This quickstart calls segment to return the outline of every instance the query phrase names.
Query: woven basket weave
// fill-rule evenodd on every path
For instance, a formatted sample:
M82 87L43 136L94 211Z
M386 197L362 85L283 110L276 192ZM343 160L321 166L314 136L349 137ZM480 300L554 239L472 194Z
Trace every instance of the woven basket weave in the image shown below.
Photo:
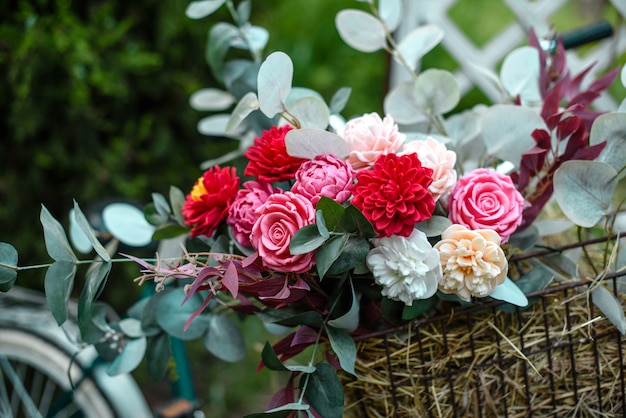
M533 303L531 308L502 310L503 304L499 302L457 310L447 315L420 320L404 327L382 333L373 333L358 339L356 373L361 377L357 380L346 375L342 376L347 403L345 417L446 417L613 416L626 416L625 395L626 338L589 302L588 293L591 284L588 280L557 284L528 296ZM625 272L606 277L606 285L615 289Z

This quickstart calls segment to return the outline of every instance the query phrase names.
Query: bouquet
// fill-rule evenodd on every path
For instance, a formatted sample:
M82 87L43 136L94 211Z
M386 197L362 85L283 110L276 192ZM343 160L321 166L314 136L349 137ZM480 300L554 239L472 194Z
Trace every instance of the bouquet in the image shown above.
M111 211L107 228L123 242L141 229L155 240L170 241L182 235L180 251L160 251L154 261L124 253L142 267L137 282L155 287L157 293L134 308L124 324L107 324L98 298L111 267L111 254L99 241L77 203L74 209L72 231L97 252L98 260L89 270L79 301L79 321L82 342L96 345L102 355L118 365L116 372L131 370L143 358L147 343L171 334L184 339L204 338L208 349L223 360L236 361L245 355L244 340L230 314L258 316L272 331L284 334L277 343L264 345L259 368L290 372L290 378L259 416L342 416L345 401L340 373L360 378L354 367L358 354L354 339L455 309L496 300L524 309L532 302L525 295L581 273L597 281L591 300L623 334L626 328L620 295L602 284L602 277L623 267L618 241L608 240L600 263L588 254L562 254L549 264L550 278L521 272L509 265L511 257L550 244L550 238L573 230L611 236L622 205L611 198L624 175L626 116L624 104L614 113L595 112L591 105L620 75L619 67L587 85L583 81L589 69L575 75L569 72L562 43L551 53L531 30L529 45L514 50L505 58L500 75L482 71L502 94L502 101L450 115L460 101L460 91L452 73L438 69L417 70L419 60L442 40L444 33L434 25L420 26L398 41L392 36L401 16L401 2L366 2L369 10L346 9L337 14L336 27L345 43L365 53L385 49L412 79L393 88L385 97L385 114L369 113L345 119L341 113L350 96L350 88L342 88L328 101L313 90L292 86L293 64L288 54L276 51L263 58L269 32L249 22L249 2L193 1L186 10L189 17L204 18L226 3L236 23L219 22L210 30L208 59L216 77L228 90L204 89L192 96L192 104L201 109L233 111L202 120L201 130L241 141L237 151L205 164L203 174L185 191L171 186L169 199L156 192L142 219L130 224L120 207ZM79 262L59 222L43 207L41 219L49 254L54 260L46 275L46 292L55 318L62 324L67 318L66 303ZM0 248L0 282L5 292L14 284L17 271L17 250L4 242ZM252 59L225 60L231 47L249 51ZM167 351L150 355L154 370L164 370ZM535 260L525 267L545 269L547 263ZM294 362L295 356L309 358L305 365ZM243 159L243 171L229 164ZM621 81L626 84L626 72L621 69ZM110 345L114 333L120 344Z

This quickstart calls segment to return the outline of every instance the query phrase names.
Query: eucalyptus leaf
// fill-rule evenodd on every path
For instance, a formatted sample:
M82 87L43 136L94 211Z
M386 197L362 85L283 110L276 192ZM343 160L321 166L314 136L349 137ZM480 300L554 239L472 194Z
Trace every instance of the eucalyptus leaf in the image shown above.
M147 344L147 340L144 336L140 338L126 340L122 353L118 356L115 359L107 369L107 374L112 376L131 372L140 364L143 359L146 352Z
M168 364L171 354L170 338L166 333L161 333L148 340L148 349L146 355L146 363L149 374L153 381L157 381L163 378L167 371Z
M72 245L75 249L81 253L86 254L90 253L93 249L91 242L87 235L83 231L78 224L75 217L75 211L72 207L69 212L69 225L68 229L69 235L69 239Z
M387 45L385 28L381 22L372 15L360 10L354 9L343 9L336 16L335 23L340 36L346 44L359 51L368 53L377 51L384 48Z
M414 86L414 93L418 106L425 112L432 115L441 115L455 108L460 100L460 90L455 78L450 72L438 69L428 69L420 74L416 80Z
M175 186L170 186L169 195L172 212L175 220L181 225L185 225L185 220L182 214L182 208L185 202L185 195L182 190Z
M502 64L500 72L500 78L503 86L512 97L520 97L522 103L532 104L539 103L542 98L539 89L539 63L540 65L539 53L536 48L529 46L523 46L512 51L506 56Z
M315 96L307 96L299 99L289 105L287 110L298 120L301 128L325 129L328 126L330 114L330 110L323 100Z
M105 227L113 236L126 245L133 247L142 247L151 243L153 234L155 228L147 222L142 211L138 208L132 205L125 203L113 203L106 206L102 213L102 217Z
M111 269L111 262L94 263L90 267L86 274L85 284L78 300L78 321L81 326L91 319L92 313L92 306L103 290L106 284L107 279Z
M288 154L294 157L313 159L319 155L331 154L340 159L345 159L348 155L350 150L346 141L338 135L321 129L305 128L291 130L286 134L285 139L286 147Z
M287 372L290 371L300 371L306 373L313 373L316 369L315 367L303 366L298 366L286 365L282 363L276 354L269 342L266 342L262 351L262 361L266 368L270 370Z
M231 317L223 315L212 315L209 326L209 330L204 337L204 343L207 349L214 355L222 360L229 362L236 362L241 360L245 357L246 351L246 345L241 331Z
M617 182L617 171L607 163L595 161L579 161L575 160L564 162L554 174L554 195L560 207L566 216L577 225L584 227L592 227L607 213Z
M591 128L589 141L592 146L600 143L606 141L605 147L595 161L599 161L604 162L612 166L619 174L619 179L626 177L626 169L624 169L626 162L626 113L606 113L596 118Z
M384 107L385 113L389 115L399 124L412 125L429 119L424 111L419 105L415 95L413 82L406 82L400 84L395 87L385 96L384 103Z
M621 82L624 87L626 87L626 65L623 65L621 70L620 75Z
M40 219L44 232L44 238L46 249L51 258L57 261L75 262L77 258L73 252L67 238L64 230L60 223L52 216L45 206L42 205L42 208L40 214Z
M494 290L490 295L491 298L504 301L512 304L517 306L524 307L528 305L528 300L524 294L516 284L510 278L506 277L503 283L497 286Z
M243 96L236 106L229 118L224 131L228 134L234 134L236 130L247 116L254 111L259 109L259 103L256 94L253 92L249 92Z
M533 109L521 106L505 104L493 105L483 114L482 121L483 130L482 137L485 143L488 154L496 157L502 160L509 161L518 166L522 155L536 145L531 135L535 129L539 129L548 130L545 123L537 112Z
M324 277L332 265L341 255L349 239L349 236L346 232L345 234L335 235L316 250L316 268L321 280Z
M263 27L251 25L244 25L241 29L240 35L232 40L231 45L233 47L245 50L249 50L257 54L265 48L269 39L269 32Z
M350 307L348 311L344 314L336 318L328 320L327 324L335 328L343 329L349 332L355 331L358 326L359 322L359 313L360 311L359 300L355 292L353 284L351 278L349 282L350 286Z
M18 254L17 250L11 245L4 242L0 242L0 291L7 292L13 285L17 276Z
M236 125L228 132L228 127L231 120L231 115L227 114L214 114L200 119L197 124L197 129L200 134L212 137L223 137L237 139L240 133Z
M257 79L258 93L258 97L260 109L268 118L273 118L276 114L285 111L286 101L292 86L293 72L293 63L287 54L278 51L269 55L262 64L259 70Z
M144 334L141 325L141 321L137 319L133 318L125 318L120 320L118 325L125 336L132 338L138 338L144 336Z
M152 193L152 200L158 213L163 216L169 217L172 212L169 204L166 199L162 194L158 193Z
M378 7L379 16L385 23L389 32L393 32L397 29L400 24L402 20L403 13L402 0L379 0Z
M345 371L358 378L355 371L356 355L356 347L353 339L345 329L336 328L332 326L326 326L325 329L328 336L333 352L337 355L341 368Z
M328 270L326 274L330 276L341 274L356 268L365 263L366 257L370 248L369 242L366 238L353 236L350 236L341 253Z
M44 283L46 298L49 308L54 318L58 325L62 324L66 321L68 316L67 311L67 306L73 287L74 280L76 272L76 265L70 261L62 260L58 260L51 265L46 272Z
M210 327L205 315L200 315L194 319L186 330L184 328L187 321L194 312L201 307L203 301L201 296L197 293L193 295L183 304L183 301L186 296L182 288L172 288L161 293L155 311L155 319L159 326L169 334L177 338L185 340L191 340L201 337Z
M343 387L333 367L327 363L317 363L315 372L308 376L308 380L304 397L320 416L327 418L341 418L343 413L344 399ZM306 380L304 377L300 382L301 387L305 385Z
M96 236L93 229L90 225L89 222L81 210L77 202L74 201L73 215L76 222L79 227L85 235L89 241L91 245L101 259L105 261L110 261L111 257L107 251L102 245Z
M238 35L238 30L236 26L225 22L219 22L212 27L209 33L209 38L205 54L207 62L213 71L215 78L219 81L224 81L224 76L223 72L224 64L224 60L232 42Z
M425 221L420 222L415 225L416 229L424 232L427 237L433 237L441 235L445 229L446 229L453 223L447 217L443 216L434 215L429 219Z
M603 313L611 323L615 325L622 335L626 335L626 319L623 308L618 298L603 285L598 285L591 293L591 298L593 302Z
M542 220L537 220L532 223L536 227L540 237L545 237L550 235L561 234L567 231L573 227L573 222L567 219L546 219Z
M242 0L237 6L237 14L238 22L239 26L243 26L245 24L250 20L251 10L251 0Z
M221 111L227 109L235 103L235 99L231 93L229 92L214 88L204 88L193 93L190 97L189 101L192 108L199 111Z
M154 241L158 241L178 237L185 234L189 233L189 228L176 223L172 223L163 225L154 230L154 232L151 238Z
M345 107L350 97L352 89L349 87L343 87L336 91L331 99L330 104L330 110L331 114L339 114Z
M427 24L416 28L407 34L399 43L397 49L397 53L412 70L415 70L420 59L440 43L444 36L443 30L437 26L432 24Z
M186 16L191 19L200 19L208 16L213 13L223 5L227 0L203 0L201 1L193 1L189 3L185 11Z

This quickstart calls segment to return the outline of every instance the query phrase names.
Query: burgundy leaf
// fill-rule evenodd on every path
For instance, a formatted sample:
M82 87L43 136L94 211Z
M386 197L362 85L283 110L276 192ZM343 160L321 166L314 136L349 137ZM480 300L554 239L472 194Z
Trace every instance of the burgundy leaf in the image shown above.
M229 290L234 298L237 298L239 285L239 278L237 269L236 265L233 261L229 261L231 262L226 263L226 268L222 278L221 282L224 287Z
M595 62L588 66L582 71L573 78L569 83L565 92L564 91L565 95L569 100L580 93L581 84L585 77L593 67L595 64Z
M585 108L589 106L595 100L600 96L600 92L596 91L589 90L579 94L572 98L569 104L570 106L576 104L580 105Z
M267 406L267 410L273 409L291 403L295 402L295 395L294 380L297 373L291 373L289 378L287 384L276 393L270 400Z
M197 292L200 287L204 285L205 281L210 277L216 276L218 277L222 275L221 271L214 267L208 266L210 267L205 267L199 272L191 286L190 286L184 299L182 303L184 304L191 296Z
M307 344L309 345L315 343L317 339L317 332L312 328L308 326L301 326L295 333L294 338L291 345Z
M214 295L213 293L209 293L207 297L204 300L202 304L189 318L186 322L184 327L184 331L186 331L190 325L193 320L194 319L200 314L201 314L208 305L210 301L213 297Z
M550 130L554 129L553 124L549 123L550 116L554 115L558 113L561 96L562 84L558 84L556 87L548 91L545 97L541 113L541 117L548 123L548 127Z
M608 89L614 81L618 75L620 71L620 66L607 73L603 76L597 79L591 83L588 89L590 91L598 92L602 92Z
M596 159L600 154L606 145L606 141L602 142L592 146L587 146L583 148L577 150L575 154L573 155L572 160L582 160L591 161Z
M581 119L576 116L571 116L561 120L557 125L557 140L562 141L569 136L581 128Z

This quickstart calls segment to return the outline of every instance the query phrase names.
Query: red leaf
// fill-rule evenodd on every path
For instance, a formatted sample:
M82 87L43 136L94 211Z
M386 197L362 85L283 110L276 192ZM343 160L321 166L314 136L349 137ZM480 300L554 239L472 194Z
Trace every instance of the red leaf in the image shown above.
M207 297L204 300L202 304L189 318L186 322L184 327L184 331L186 331L190 325L193 320L194 319L207 307L210 301L213 297L214 295L213 293L209 293Z
M549 90L546 95L544 101L541 113L541 117L548 123L548 128L551 130L555 128L549 122L550 116L557 114L559 109L559 106L561 98L562 84L558 84L555 88Z
M221 281L222 285L228 289L231 293L234 298L237 298L238 293L239 283L238 271L236 265L233 261L229 261L231 262L226 263L226 268Z
M599 78L591 83L587 91L602 92L609 88L614 81L618 75L620 71L619 65L618 67Z
M205 267L199 272L191 286L190 286L184 299L183 304L202 286L203 286L205 282L209 277L214 276L220 276L221 272L217 268L213 267Z
M559 141L563 141L563 140L577 131L581 126L581 119L576 116L571 116L561 120L557 125L557 137Z
M291 373L289 378L287 384L276 393L272 397L267 405L267 410L270 410L291 403L295 402L295 395L294 380L297 373Z

